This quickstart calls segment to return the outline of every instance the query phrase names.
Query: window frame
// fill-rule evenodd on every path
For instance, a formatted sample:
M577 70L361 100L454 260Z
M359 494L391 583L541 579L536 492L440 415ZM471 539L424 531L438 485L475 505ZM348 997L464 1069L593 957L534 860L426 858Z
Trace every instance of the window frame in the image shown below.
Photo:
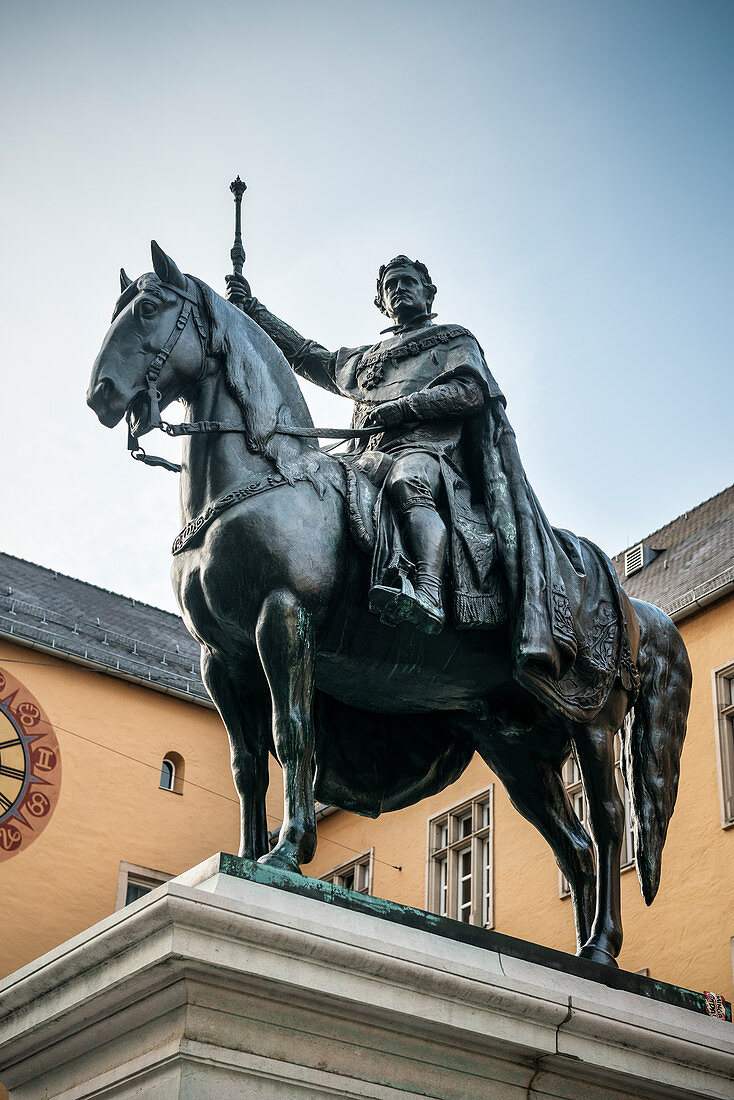
M721 825L721 829L731 829L734 825L734 661L731 660L712 670L712 682L717 770ZM729 696L728 702L725 695Z
M168 757L165 757L162 762L161 767L161 773L159 781L159 788L165 790L174 791L175 789L176 770L174 762ZM166 767L170 768L171 774L171 780L170 785L164 785L163 780L163 771Z
M173 750L171 750L165 753L161 761L158 789L160 790L179 795L183 795L185 771L185 762L181 754ZM172 783L172 787L166 787L161 783L163 767L166 763L170 765L173 770Z
M120 862L114 912L124 908L129 904L135 904L126 902L126 898L128 885L140 885L148 887L152 890L175 877L173 874L133 864L125 861Z
M426 880L425 906L428 911L447 918L461 921L461 910L468 908L470 920L462 922L489 929L494 928L494 783L484 788L431 816L427 821ZM469 901L463 900L459 885L468 878L459 874L462 857L470 852L469 879ZM461 828L468 819L471 823L469 833ZM481 811L486 804L487 819L485 824Z
M320 880L354 892L372 896L374 877L374 847L356 855L350 860L345 861L319 876ZM357 875L357 869L366 870L366 887L356 887ZM355 871L355 886L345 886L342 881L336 881L346 877L350 871Z

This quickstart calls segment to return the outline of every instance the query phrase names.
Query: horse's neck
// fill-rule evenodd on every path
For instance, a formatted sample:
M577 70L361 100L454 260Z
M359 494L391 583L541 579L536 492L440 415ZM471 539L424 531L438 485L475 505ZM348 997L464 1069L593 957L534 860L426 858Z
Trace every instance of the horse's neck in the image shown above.
M180 505L183 526L220 496L249 482L258 480L272 471L272 466L264 456L248 450L244 433L202 433L183 437L182 470L180 481ZM188 422L217 421L244 427L243 415L237 403L228 391L222 372L218 371L205 379L199 386L195 395L186 402Z
M247 427L247 433L197 434L185 438L181 483L181 507L183 522L187 523L223 494L278 471L290 481L314 480L318 467L318 449L316 442L274 432L277 424L311 427L310 414L297 382L283 355L266 335L251 319L200 284L212 325L211 339L214 350L207 363L207 372L188 402L188 421L214 420Z

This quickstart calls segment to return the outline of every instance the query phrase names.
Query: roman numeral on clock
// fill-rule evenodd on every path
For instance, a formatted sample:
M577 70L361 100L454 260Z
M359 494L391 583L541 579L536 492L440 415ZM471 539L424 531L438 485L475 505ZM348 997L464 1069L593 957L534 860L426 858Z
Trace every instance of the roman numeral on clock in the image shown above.
M0 764L0 776L4 776L20 780L23 780L25 774L23 770L6 765Z

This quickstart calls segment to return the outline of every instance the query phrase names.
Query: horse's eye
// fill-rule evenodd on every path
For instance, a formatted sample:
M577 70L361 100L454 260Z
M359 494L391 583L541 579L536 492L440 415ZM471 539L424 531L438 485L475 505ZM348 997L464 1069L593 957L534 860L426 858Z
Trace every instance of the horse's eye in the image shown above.
M144 318L151 318L158 312L158 308L157 304L150 300L140 302L139 311Z

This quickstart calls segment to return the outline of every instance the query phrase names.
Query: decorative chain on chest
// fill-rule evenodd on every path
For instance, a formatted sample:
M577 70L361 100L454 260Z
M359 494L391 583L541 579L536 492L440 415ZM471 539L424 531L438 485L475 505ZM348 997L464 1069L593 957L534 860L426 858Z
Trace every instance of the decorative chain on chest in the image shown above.
M175 539L172 545L172 553L176 555L189 547L208 526L226 510L241 502L254 496L289 483L280 473L273 473L260 481L254 482L226 494L215 501L206 509L187 524Z

